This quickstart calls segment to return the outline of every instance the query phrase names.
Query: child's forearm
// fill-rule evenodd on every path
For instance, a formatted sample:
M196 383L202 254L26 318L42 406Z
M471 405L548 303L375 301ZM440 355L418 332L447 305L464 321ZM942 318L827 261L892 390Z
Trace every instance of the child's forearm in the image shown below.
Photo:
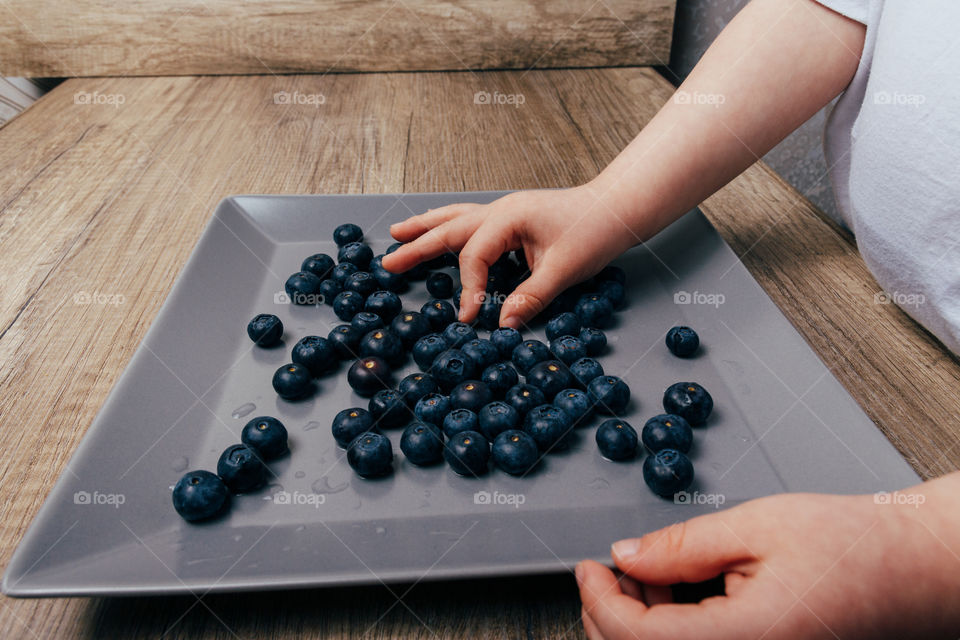
M603 172L584 187L595 195L637 235L626 239L624 248L648 238L730 181L847 87L856 70L864 41L865 27L810 0L753 0L722 32L674 96Z

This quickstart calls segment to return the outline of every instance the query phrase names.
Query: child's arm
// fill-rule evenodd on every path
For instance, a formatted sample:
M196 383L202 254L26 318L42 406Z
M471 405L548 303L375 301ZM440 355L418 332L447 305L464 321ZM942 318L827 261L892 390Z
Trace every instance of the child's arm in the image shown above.
M458 204L437 209L394 225L391 231L397 240L410 243L383 259L384 267L399 272L446 251L461 251L461 320L472 321L479 309L479 294L485 290L487 267L506 250L523 247L533 274L505 301L500 324L517 327L537 313L566 286L591 275L633 244L644 241L736 176L843 90L857 69L865 28L811 0L754 0L728 25L675 95L611 164L591 182L569 190L520 192L486 205Z

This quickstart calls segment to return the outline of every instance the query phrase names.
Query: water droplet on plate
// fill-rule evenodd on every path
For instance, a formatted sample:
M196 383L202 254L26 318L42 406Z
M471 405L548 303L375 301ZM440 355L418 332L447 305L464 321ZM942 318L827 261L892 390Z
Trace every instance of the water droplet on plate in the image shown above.
M296 471L294 475L295 478L302 478L306 475L304 471Z
M321 423L317 421L310 421L304 425L303 430L308 431L313 430L321 426Z
M316 494L332 494L340 492L346 489L350 484L346 482L335 487L332 487L329 483L327 476L322 476L313 482L311 486L312 491Z
M300 532L305 530L306 526L301 524L296 527L295 527L294 531L296 532Z
M594 489L604 489L609 487L610 485L609 481L601 477L596 477L589 482L588 486Z
M386 533L386 529L382 526L378 526L377 528L376 526L375 532L379 535L383 535Z
M242 540L242 535L240 534L236 534L232 536L232 537L234 541L238 542Z
M239 419L244 417L248 415L256 409L256 405L252 402L248 402L239 406L232 412L231 416L235 419Z
M189 466L189 459L185 456L180 456L175 458L171 465L172 470L180 472L186 471Z

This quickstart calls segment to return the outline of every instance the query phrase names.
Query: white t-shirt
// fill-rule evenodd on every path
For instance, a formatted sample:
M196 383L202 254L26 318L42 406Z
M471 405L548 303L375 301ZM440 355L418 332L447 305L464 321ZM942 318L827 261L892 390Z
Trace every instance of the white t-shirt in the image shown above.
M824 137L825 154L843 223L855 234L860 253L885 293L874 298L881 303L896 303L943 342L952 352L960 354L960 36L960 0L817 0L824 5L867 26L865 45L857 73L829 116Z

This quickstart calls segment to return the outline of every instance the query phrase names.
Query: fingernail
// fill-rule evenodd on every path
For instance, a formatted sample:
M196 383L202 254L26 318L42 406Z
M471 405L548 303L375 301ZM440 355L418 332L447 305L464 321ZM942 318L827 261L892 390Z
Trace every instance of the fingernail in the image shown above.
M582 563L578 562L575 567L575 575L578 586L582 586L583 578L583 572Z
M520 324L518 318L514 316L507 316L501 323L501 325L507 327L515 329L519 329Z
M612 546L612 555L622 558L625 558L636 554L638 547L638 541L635 539L626 539L615 542Z

